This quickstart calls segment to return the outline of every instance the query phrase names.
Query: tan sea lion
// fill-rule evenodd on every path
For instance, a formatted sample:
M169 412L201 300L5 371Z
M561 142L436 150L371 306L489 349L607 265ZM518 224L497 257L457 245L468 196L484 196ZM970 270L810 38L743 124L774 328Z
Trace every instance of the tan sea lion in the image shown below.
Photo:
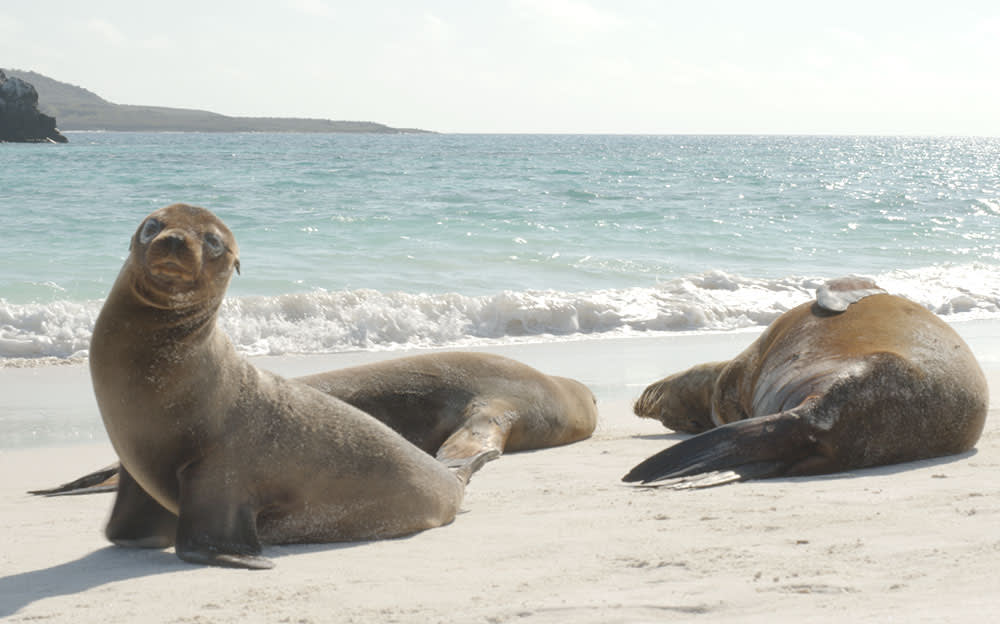
M130 253L96 321L90 352L90 366L96 398L110 439L121 462L120 481L105 535L121 546L163 548L174 544L178 557L194 563L264 569L274 564L259 556L262 543L326 542L395 537L446 524L458 511L468 476L491 455L478 455L453 472L371 416L327 394L256 368L238 356L229 340L216 324L217 312L234 269L239 269L238 249L231 231L206 209L177 204L153 212L142 222L132 239Z
M470 352L441 352L400 358L300 377L293 379L344 401L382 421L409 441L446 464L462 464L469 458L490 450L505 452L545 448L575 442L589 437L596 427L597 411L594 396L585 385L572 379L546 375L527 365L503 356ZM46 495L88 493L113 490L117 485L115 465L52 489L31 492Z
M969 348L953 329L926 309L902 297L890 295L862 277L830 281L818 291L817 300L792 309L773 322L754 343L732 361L700 365L650 385L634 405L638 416L661 420L668 428L697 434L641 462L622 480L647 483L668 480L676 487L704 487L741 480L828 473L961 453L973 447L982 432L989 402L985 376Z

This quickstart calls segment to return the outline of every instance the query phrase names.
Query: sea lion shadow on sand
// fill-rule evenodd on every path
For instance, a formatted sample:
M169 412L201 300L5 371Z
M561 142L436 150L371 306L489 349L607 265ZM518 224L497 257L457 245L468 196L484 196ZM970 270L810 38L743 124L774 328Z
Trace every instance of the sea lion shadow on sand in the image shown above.
M181 571L195 572L199 569L181 560L170 550L120 548L114 545L108 545L85 555L75 560L32 571L0 577L0 619L10 616L32 603L49 598L72 595L115 582ZM268 557L274 559L305 553L315 553L348 549L366 545L368 541L308 544L270 545L263 548ZM406 540L416 535L406 535L392 540Z
M153 575L174 573L182 569L193 569L167 551L150 551L126 550L110 545L89 553L75 560L32 571L0 577L0 618L11 616L28 605L43 599L80 593L110 583Z
M672 432L665 432L661 433L634 434L631 439L653 441L674 441L679 442L691 438L692 436L686 433Z
M874 476L888 476L910 472L917 469L943 466L967 460L979 454L977 447L956 454L915 460L898 464L882 465L856 469L846 472L814 475L802 478L824 481L828 480L833 481L841 479L853 479ZM934 478L946 478L936 476Z

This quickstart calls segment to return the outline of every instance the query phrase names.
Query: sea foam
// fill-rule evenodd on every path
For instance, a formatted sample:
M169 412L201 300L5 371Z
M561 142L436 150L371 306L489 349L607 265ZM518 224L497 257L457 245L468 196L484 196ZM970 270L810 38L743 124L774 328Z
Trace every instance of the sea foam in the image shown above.
M716 271L662 281L654 286L574 292L553 290L505 291L491 295L423 294L369 290L319 291L271 296L227 298L220 311L220 324L241 353L248 355L313 354L361 350L391 350L434 347L465 347L478 345L680 332L714 332L766 326L782 313L811 298L825 278L794 276L777 279L757 279ZM86 356L93 325L102 301L75 302L57 301L46 304L12 304L0 299L0 364L29 359L79 360ZM951 321L979 318L1000 318L1000 278L988 265L968 265L895 271L872 276L887 291L906 296Z

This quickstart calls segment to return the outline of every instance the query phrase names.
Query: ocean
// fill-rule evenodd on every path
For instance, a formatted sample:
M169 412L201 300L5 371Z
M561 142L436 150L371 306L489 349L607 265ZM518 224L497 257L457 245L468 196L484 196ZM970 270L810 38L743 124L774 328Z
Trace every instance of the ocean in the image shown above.
M68 133L69 145L0 145L0 366L85 359L93 323L126 255L129 238L146 214L163 205L182 201L210 208L230 226L240 244L242 275L234 277L220 321L240 351L248 355L328 353L726 331L765 326L786 310L810 298L824 278L862 274L952 320L1000 317L1000 138L958 138L793 136L409 135L126 133Z

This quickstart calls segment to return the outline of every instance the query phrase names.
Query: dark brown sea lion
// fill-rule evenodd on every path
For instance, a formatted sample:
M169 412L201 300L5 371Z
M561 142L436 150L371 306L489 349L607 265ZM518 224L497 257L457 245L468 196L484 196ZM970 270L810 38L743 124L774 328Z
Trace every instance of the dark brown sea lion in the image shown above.
M741 480L827 473L961 453L973 447L982 431L988 406L987 380L969 348L953 329L928 310L904 298L887 294L866 279L848 278L832 281L818 291L817 301L806 303L782 315L749 347L732 361L700 365L649 386L634 405L637 416L661 420L667 428L699 434L646 459L625 476L623 481L648 483L669 480L677 487L704 487Z
M593 433L598 418L595 400L588 387L572 379L546 375L529 366L502 356L469 352L442 352L400 358L301 377L293 379L344 401L382 421L409 441L447 464L463 463L469 458L490 450L506 452L552 447L585 439ZM46 495L88 493L113 490L116 486L115 465L55 488L31 492Z
M217 312L234 269L239 269L237 243L228 228L206 209L177 204L153 212L142 222L132 239L130 254L96 321L89 354L94 392L110 439L121 462L120 481L105 535L121 546L163 548L174 545L179 558L197 563L264 569L274 564L259 556L262 543L325 542L395 537L446 524L453 519L462 500L466 480L491 454L478 455L453 472L371 416L327 394L256 368L238 356L229 340L216 324Z
M461 462L486 450L515 451L552 447L585 439L593 433L597 419L596 401L588 388L576 380L544 374L515 360L491 354L462 352L443 352L401 358L296 378L300 381L338 398L370 414L400 433L409 441L446 463Z

